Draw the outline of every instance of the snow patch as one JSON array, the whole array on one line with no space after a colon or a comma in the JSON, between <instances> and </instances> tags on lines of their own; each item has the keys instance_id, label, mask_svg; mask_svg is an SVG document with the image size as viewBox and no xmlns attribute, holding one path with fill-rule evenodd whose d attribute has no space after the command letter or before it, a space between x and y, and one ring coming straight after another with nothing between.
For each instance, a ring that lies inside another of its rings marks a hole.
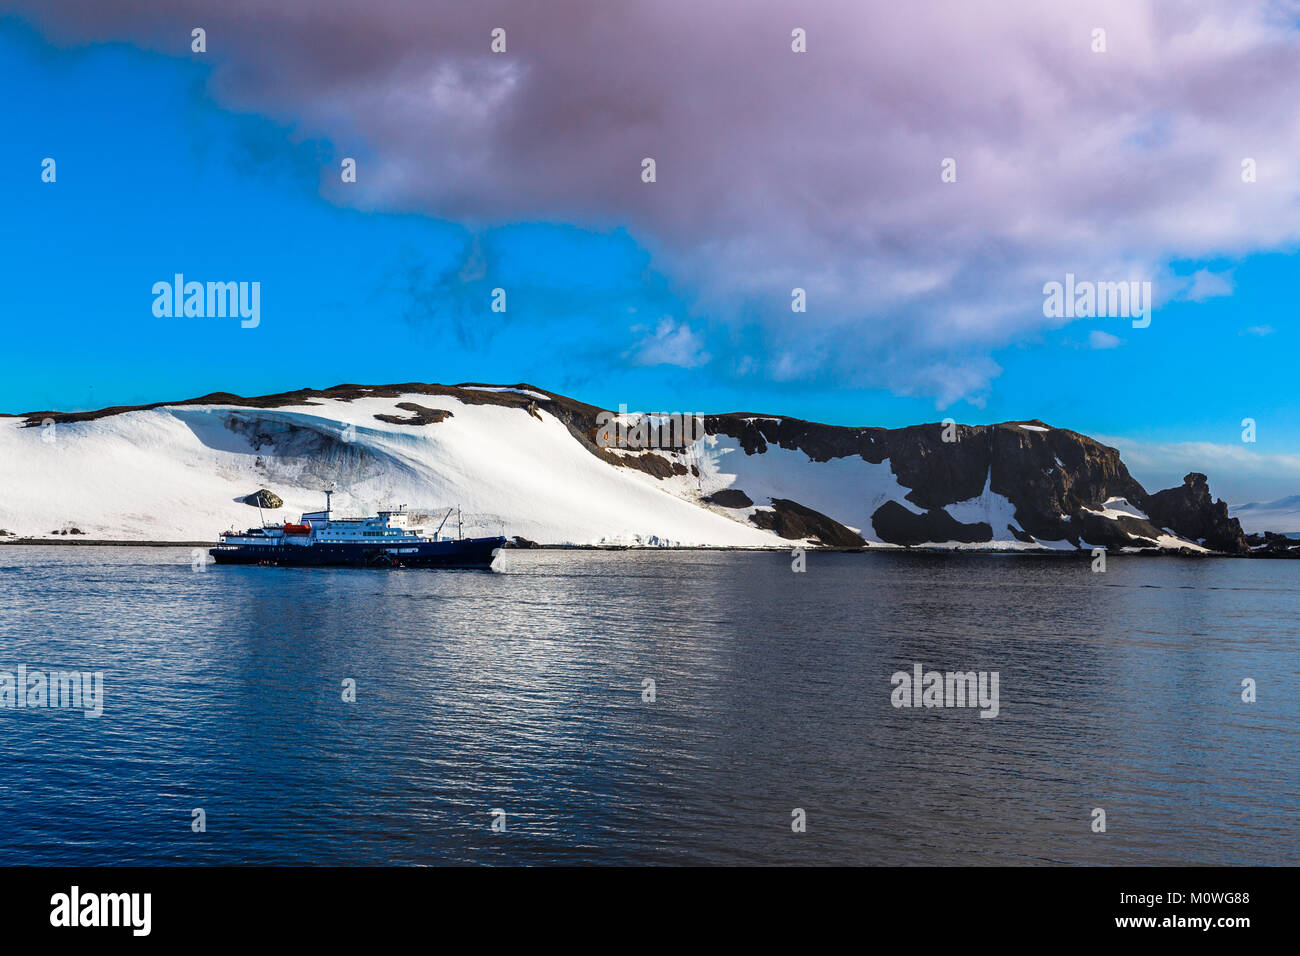
<instances>
[{"instance_id":1,"label":"snow patch","mask_svg":"<svg viewBox=\"0 0 1300 956\"><path fill-rule=\"evenodd\" d=\"M1126 499L1121 497L1113 497L1106 500L1099 509L1083 509L1111 520L1124 516L1149 521L1149 517Z\"/></svg>"},{"instance_id":2,"label":"snow patch","mask_svg":"<svg viewBox=\"0 0 1300 956\"><path fill-rule=\"evenodd\" d=\"M497 392L505 392L523 395L536 399L549 401L550 397L531 390L509 387L471 386L459 386L465 390L472 391Z\"/></svg>"}]
</instances>

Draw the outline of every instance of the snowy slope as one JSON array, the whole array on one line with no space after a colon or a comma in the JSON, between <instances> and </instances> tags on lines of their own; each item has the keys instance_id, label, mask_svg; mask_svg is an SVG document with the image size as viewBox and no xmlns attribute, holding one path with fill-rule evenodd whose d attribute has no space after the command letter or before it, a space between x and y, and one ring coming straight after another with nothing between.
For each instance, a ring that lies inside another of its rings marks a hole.
<instances>
[{"instance_id":1,"label":"snowy slope","mask_svg":"<svg viewBox=\"0 0 1300 956\"><path fill-rule=\"evenodd\" d=\"M1261 533L1268 531L1286 534L1300 533L1300 494L1264 503L1252 503L1230 507L1230 513L1232 517L1238 518L1244 531L1248 533Z\"/></svg>"},{"instance_id":2,"label":"snowy slope","mask_svg":"<svg viewBox=\"0 0 1300 956\"><path fill-rule=\"evenodd\" d=\"M381 506L401 505L427 509L458 504L472 521L465 529L521 536L546 543L768 546L783 544L777 537L674 497L636 470L610 467L585 450L554 417L542 410L539 420L514 407L464 404L449 397L410 396L336 401L315 398L310 406L258 410L236 406L173 406L54 426L53 436L41 428L23 428L19 419L0 420L0 526L18 535L42 536L72 525L94 538L149 540L211 540L226 528L256 525L258 510L235 500L265 486L284 499L284 510L268 519L292 518L323 506L322 488L335 487L335 513L371 513ZM439 423L413 427L376 421L374 414L408 415L395 404L407 400L452 411L451 417ZM289 453L273 456L257 446L259 435Z\"/></svg>"}]
</instances>

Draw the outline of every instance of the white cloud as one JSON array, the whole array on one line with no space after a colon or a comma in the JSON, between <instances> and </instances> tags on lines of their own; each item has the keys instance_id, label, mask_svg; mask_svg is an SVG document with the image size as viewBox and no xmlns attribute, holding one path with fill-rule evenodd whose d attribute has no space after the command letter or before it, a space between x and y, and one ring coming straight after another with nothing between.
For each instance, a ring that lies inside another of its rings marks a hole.
<instances>
[{"instance_id":1,"label":"white cloud","mask_svg":"<svg viewBox=\"0 0 1300 956\"><path fill-rule=\"evenodd\" d=\"M627 355L633 364L642 366L657 365L672 365L684 368L694 368L706 364L711 357L704 349L703 340L685 323L677 323L670 317L664 317L653 332L642 337ZM644 331L643 327L634 327L633 331Z\"/></svg>"},{"instance_id":2,"label":"white cloud","mask_svg":"<svg viewBox=\"0 0 1300 956\"><path fill-rule=\"evenodd\" d=\"M1300 454L1261 453L1254 444L1198 442L1152 443L1121 437L1094 435L1097 440L1117 448L1131 473L1151 492L1179 485L1184 475L1190 472L1205 473L1209 480L1211 493L1230 502L1268 501L1300 492Z\"/></svg>"},{"instance_id":3,"label":"white cloud","mask_svg":"<svg viewBox=\"0 0 1300 956\"><path fill-rule=\"evenodd\" d=\"M1234 284L1231 272L1214 273L1206 269L1201 269L1192 274L1186 287L1180 297L1188 301L1199 302L1212 298L1232 295Z\"/></svg>"},{"instance_id":4,"label":"white cloud","mask_svg":"<svg viewBox=\"0 0 1300 956\"><path fill-rule=\"evenodd\" d=\"M1112 334L1099 330L1095 330L1090 333L1089 342L1092 349L1112 349L1116 348L1122 344L1123 340Z\"/></svg>"}]
</instances>

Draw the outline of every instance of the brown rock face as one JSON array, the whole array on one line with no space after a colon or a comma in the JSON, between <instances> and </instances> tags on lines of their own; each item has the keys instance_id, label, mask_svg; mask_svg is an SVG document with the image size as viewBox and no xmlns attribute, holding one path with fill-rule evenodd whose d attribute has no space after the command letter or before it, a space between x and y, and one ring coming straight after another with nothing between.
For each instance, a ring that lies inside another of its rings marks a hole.
<instances>
[{"instance_id":1,"label":"brown rock face","mask_svg":"<svg viewBox=\"0 0 1300 956\"><path fill-rule=\"evenodd\" d=\"M1269 532L1247 536L1247 541L1251 548L1252 556L1273 558L1277 557L1288 558L1300 558L1300 540L1285 534Z\"/></svg>"},{"instance_id":2,"label":"brown rock face","mask_svg":"<svg viewBox=\"0 0 1300 956\"><path fill-rule=\"evenodd\" d=\"M819 541L824 547L845 548L859 548L865 545L864 540L857 534L828 516L792 501L780 498L771 500L773 511L757 511L750 516L750 521L758 527L773 531L784 538L795 540L807 539Z\"/></svg>"},{"instance_id":3,"label":"brown rock face","mask_svg":"<svg viewBox=\"0 0 1300 956\"><path fill-rule=\"evenodd\" d=\"M764 453L769 445L801 450L816 462L856 455L873 464L888 460L900 484L910 489L907 499L927 511L936 511L956 502L978 497L986 488L1005 496L1017 507L1015 517L1025 532L1041 540L1080 540L1082 517L1111 497L1124 497L1140 507L1147 494L1121 461L1118 451L1077 433L1032 422L977 426L930 424L895 429L839 427L795 420L739 415L707 417L708 431L733 436L749 454ZM944 522L938 517L918 523L890 508L875 528L881 539L904 545L928 529L948 536L926 540L990 541L993 529ZM1143 544L1106 532L1118 544ZM1092 544L1112 543L1083 535Z\"/></svg>"},{"instance_id":4,"label":"brown rock face","mask_svg":"<svg viewBox=\"0 0 1300 956\"><path fill-rule=\"evenodd\" d=\"M887 501L872 515L872 524L881 539L909 546L932 542L942 543L952 541L967 543L992 541L993 537L992 528L986 523L964 524L957 521L945 512L938 510L917 514L894 501Z\"/></svg>"},{"instance_id":5,"label":"brown rock face","mask_svg":"<svg viewBox=\"0 0 1300 956\"><path fill-rule=\"evenodd\" d=\"M1155 524L1169 528L1186 537L1203 541L1207 547L1227 553L1242 554L1249 552L1249 545L1237 519L1229 517L1227 505L1221 498L1216 502L1211 497L1206 476L1199 473L1189 473L1180 487L1157 492L1149 497L1144 509Z\"/></svg>"},{"instance_id":6,"label":"brown rock face","mask_svg":"<svg viewBox=\"0 0 1300 956\"><path fill-rule=\"evenodd\" d=\"M707 503L727 508L738 509L748 508L754 504L751 498L741 489L724 489L702 499Z\"/></svg>"},{"instance_id":7,"label":"brown rock face","mask_svg":"<svg viewBox=\"0 0 1300 956\"><path fill-rule=\"evenodd\" d=\"M929 424L896 429L843 427L745 414L708 416L707 431L735 438L747 454L764 454L771 445L800 451L816 462L855 455L874 464L887 459L900 484L910 489L905 498L927 512L919 516L898 505L881 507L873 516L873 528L882 540L906 545L948 541L976 542L992 540L994 530L984 524L962 525L940 509L981 495L986 488L1007 498L1015 507L1015 517L1023 532L1010 531L1018 540L1065 541L1110 547L1154 547L1164 528L1218 551L1240 555L1250 550L1236 520L1228 517L1226 503L1211 500L1204 475L1189 475L1184 487L1151 495L1130 475L1117 450L1078 433L1035 421L976 426ZM1097 513L1109 498L1123 498L1152 517L1150 522L1126 515L1113 520Z\"/></svg>"}]
</instances>

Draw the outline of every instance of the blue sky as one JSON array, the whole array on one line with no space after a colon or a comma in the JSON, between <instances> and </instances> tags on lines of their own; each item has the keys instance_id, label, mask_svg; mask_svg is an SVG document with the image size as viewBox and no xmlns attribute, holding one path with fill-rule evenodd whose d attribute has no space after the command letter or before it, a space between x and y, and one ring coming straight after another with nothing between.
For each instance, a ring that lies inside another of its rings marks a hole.
<instances>
[{"instance_id":1,"label":"blue sky","mask_svg":"<svg viewBox=\"0 0 1300 956\"><path fill-rule=\"evenodd\" d=\"M1201 270L1224 279L1231 291L1194 301L1182 295L1156 309L1150 329L1132 329L1126 319L1083 319L1052 329L1033 316L1042 299L1029 296L1007 308L1025 317L1014 334L960 342L942 356L948 367L979 366L986 382L956 399L930 384L933 357L901 340L839 325L835 335L871 341L851 370L831 360L792 375L772 375L764 362L777 348L798 353L799 325L766 325L745 296L715 314L716 298L634 215L624 222L558 213L479 223L349 191L337 183L339 158L356 156L364 176L376 161L376 144L349 130L343 143L287 118L231 105L214 91L211 61L113 42L72 45L53 41L17 18L0 19L0 57L8 83L4 149L0 153L7 227L0 236L5 341L0 411L85 408L183 398L218 390L256 394L347 382L526 381L604 406L687 411L758 410L842 424L899 425L948 417L971 423L1036 418L1133 447L1135 474L1152 489L1171 482L1195 458L1217 492L1236 501L1299 492L1300 403L1291 380L1298 353L1292 294L1300 262L1288 246L1164 260L1167 275L1188 277ZM153 316L151 286L181 271L188 279L261 282L261 325L241 330L238 320ZM57 161L57 183L41 183L40 162L47 155ZM1242 446L1241 419L1257 420L1258 443ZM507 312L489 309L494 287L507 289ZM898 311L897 323L917 321L910 305ZM891 371L874 379L874 359Z\"/></svg>"}]
</instances>

